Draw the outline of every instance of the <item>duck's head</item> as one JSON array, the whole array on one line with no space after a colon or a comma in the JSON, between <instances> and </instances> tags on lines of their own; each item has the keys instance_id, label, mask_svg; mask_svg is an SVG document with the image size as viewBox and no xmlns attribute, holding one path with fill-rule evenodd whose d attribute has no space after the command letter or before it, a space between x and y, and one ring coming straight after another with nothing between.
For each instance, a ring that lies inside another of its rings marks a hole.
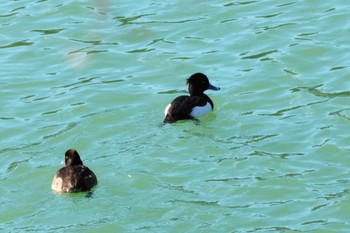
<instances>
[{"instance_id":1,"label":"duck's head","mask_svg":"<svg viewBox=\"0 0 350 233\"><path fill-rule=\"evenodd\" d=\"M83 165L83 162L82 162L78 153L75 149L70 149L66 151L65 156L65 165L68 166L79 165Z\"/></svg>"},{"instance_id":2,"label":"duck's head","mask_svg":"<svg viewBox=\"0 0 350 233\"><path fill-rule=\"evenodd\" d=\"M188 89L188 90L191 96L194 95L198 95L203 94L203 92L209 89L212 90L220 90L220 88L212 85L209 81L206 75L202 73L196 73L192 75L187 79Z\"/></svg>"}]
</instances>

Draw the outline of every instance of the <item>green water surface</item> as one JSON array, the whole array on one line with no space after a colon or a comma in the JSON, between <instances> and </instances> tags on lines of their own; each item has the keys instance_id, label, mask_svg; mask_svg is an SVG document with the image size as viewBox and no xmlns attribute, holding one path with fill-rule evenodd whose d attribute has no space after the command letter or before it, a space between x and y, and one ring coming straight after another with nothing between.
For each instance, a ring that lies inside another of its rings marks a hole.
<instances>
[{"instance_id":1,"label":"green water surface","mask_svg":"<svg viewBox=\"0 0 350 233\"><path fill-rule=\"evenodd\" d=\"M0 135L0 232L153 232L350 232L350 106L350 76L349 72L350 36L349 2L345 0L324 1L318 0L190 1L122 1L10 0L0 2L0 86L1 90ZM204 72L213 84L221 87L220 91L207 93L215 103L214 112L202 118L199 124L189 121L168 125L162 125L164 107L175 97L187 92L185 81L194 72ZM83 193L57 195L51 191L51 180L61 166L67 148L77 149L86 165L96 173L99 183L90 199Z\"/></svg>"}]
</instances>

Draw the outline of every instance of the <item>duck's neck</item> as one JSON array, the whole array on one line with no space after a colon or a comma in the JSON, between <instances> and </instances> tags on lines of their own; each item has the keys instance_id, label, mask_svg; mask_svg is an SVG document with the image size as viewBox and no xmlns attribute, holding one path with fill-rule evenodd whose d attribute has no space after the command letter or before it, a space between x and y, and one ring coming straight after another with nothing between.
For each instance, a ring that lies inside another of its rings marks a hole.
<instances>
[{"instance_id":1,"label":"duck's neck","mask_svg":"<svg viewBox=\"0 0 350 233\"><path fill-rule=\"evenodd\" d=\"M213 101L208 97L210 96L208 96L202 92L203 93L197 93L199 94L194 93L190 94L191 97L195 97L196 96L201 97L207 100L207 102L209 102L212 107L212 109L214 109L214 105Z\"/></svg>"},{"instance_id":2,"label":"duck's neck","mask_svg":"<svg viewBox=\"0 0 350 233\"><path fill-rule=\"evenodd\" d=\"M208 96L202 92L198 92L192 91L191 93L190 91L190 96Z\"/></svg>"}]
</instances>

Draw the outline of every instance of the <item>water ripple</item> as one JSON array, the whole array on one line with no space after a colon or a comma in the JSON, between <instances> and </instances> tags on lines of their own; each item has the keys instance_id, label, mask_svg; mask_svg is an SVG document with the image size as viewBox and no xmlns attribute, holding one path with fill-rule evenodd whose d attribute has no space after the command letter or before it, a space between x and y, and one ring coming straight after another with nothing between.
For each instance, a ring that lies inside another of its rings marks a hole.
<instances>
[{"instance_id":1,"label":"water ripple","mask_svg":"<svg viewBox=\"0 0 350 233\"><path fill-rule=\"evenodd\" d=\"M41 30L37 29L39 30L32 30L32 32L37 32L42 34L43 35L47 35L60 33L61 31L65 30L65 28L61 28L59 29L48 29L44 30L40 29Z\"/></svg>"},{"instance_id":2,"label":"water ripple","mask_svg":"<svg viewBox=\"0 0 350 233\"><path fill-rule=\"evenodd\" d=\"M7 45L0 46L0 49L3 49L17 47L26 46L30 46L34 44L33 42L28 42L28 40L21 40L23 41L19 41L11 43Z\"/></svg>"},{"instance_id":3,"label":"water ripple","mask_svg":"<svg viewBox=\"0 0 350 233\"><path fill-rule=\"evenodd\" d=\"M323 84L312 87L298 87L293 89L293 91L305 90L311 94L317 97L328 98L328 99L332 98L341 97L349 97L350 95L350 91L344 91L332 93L320 91L319 88L319 87L323 86Z\"/></svg>"},{"instance_id":4,"label":"water ripple","mask_svg":"<svg viewBox=\"0 0 350 233\"><path fill-rule=\"evenodd\" d=\"M252 4L258 2L256 1L234 1L236 2L227 3L223 6L227 7L234 6L247 5Z\"/></svg>"},{"instance_id":5,"label":"water ripple","mask_svg":"<svg viewBox=\"0 0 350 233\"><path fill-rule=\"evenodd\" d=\"M137 23L133 21L137 21L137 20L142 18L145 17L150 16L155 14L144 14L142 15L134 16L132 17L118 16L113 19L115 19L119 21L120 21L120 25L118 26L123 26L125 25Z\"/></svg>"},{"instance_id":6,"label":"water ripple","mask_svg":"<svg viewBox=\"0 0 350 233\"><path fill-rule=\"evenodd\" d=\"M272 50L270 51L264 52L248 56L244 56L240 59L256 59L260 58L265 57L268 55L279 52L278 50Z\"/></svg>"}]
</instances>

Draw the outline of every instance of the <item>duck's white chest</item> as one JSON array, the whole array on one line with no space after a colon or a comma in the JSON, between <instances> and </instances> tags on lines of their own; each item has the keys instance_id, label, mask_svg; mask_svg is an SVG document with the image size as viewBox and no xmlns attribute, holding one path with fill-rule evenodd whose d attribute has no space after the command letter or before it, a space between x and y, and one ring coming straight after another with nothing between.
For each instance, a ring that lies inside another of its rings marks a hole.
<instances>
[{"instance_id":1,"label":"duck's white chest","mask_svg":"<svg viewBox=\"0 0 350 233\"><path fill-rule=\"evenodd\" d=\"M190 114L193 118L198 118L203 116L207 114L211 111L212 111L212 107L210 103L208 101L207 104L203 106L197 106L193 108Z\"/></svg>"}]
</instances>

